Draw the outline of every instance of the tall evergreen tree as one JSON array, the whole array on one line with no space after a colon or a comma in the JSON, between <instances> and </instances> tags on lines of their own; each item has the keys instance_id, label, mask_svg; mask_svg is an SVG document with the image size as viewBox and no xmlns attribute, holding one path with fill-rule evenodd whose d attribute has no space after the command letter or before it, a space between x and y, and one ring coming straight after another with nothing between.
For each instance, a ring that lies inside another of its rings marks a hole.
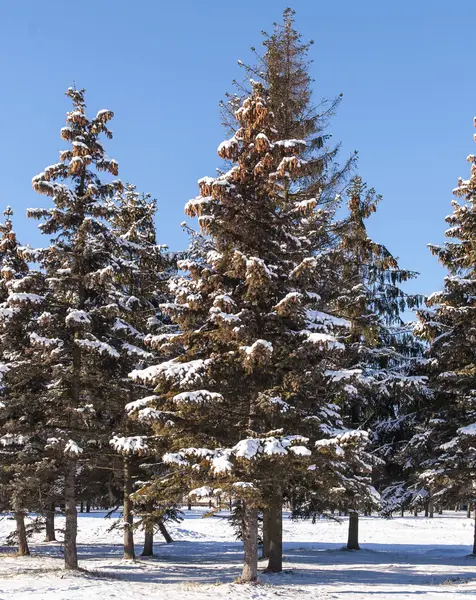
<instances>
[{"instance_id":1,"label":"tall evergreen tree","mask_svg":"<svg viewBox=\"0 0 476 600\"><path fill-rule=\"evenodd\" d=\"M117 319L127 301L114 284L118 272L125 267L118 250L115 236L111 235L107 220L109 212L108 200L124 187L118 179L104 183L97 174L102 171L115 176L118 172L117 162L106 155L99 137L113 138L107 124L114 115L110 110L100 110L92 120L86 117L84 91L69 88L66 94L72 101L73 109L67 113L67 125L61 131L61 137L72 145L60 153L60 162L48 167L33 179L33 189L52 198L54 206L48 209L29 209L29 216L43 221L40 227L44 234L53 236L50 246L37 252L37 258L45 273L49 289L47 308L40 322L43 333L36 350L52 374L45 411L49 425L56 432L51 441L64 467L65 535L65 568L77 569L77 543L76 478L79 460L87 468L93 466L92 458L100 453L100 448L108 444L111 424L117 414L115 380L120 374L120 357L127 349L116 340Z\"/></svg>"},{"instance_id":2,"label":"tall evergreen tree","mask_svg":"<svg viewBox=\"0 0 476 600\"><path fill-rule=\"evenodd\" d=\"M443 290L431 294L427 299L428 309L419 311L420 322L417 331L430 345L428 352L428 368L435 397L427 404L420 430L415 436L411 444L421 460L419 472L421 481L431 487L433 495L446 501L469 501L474 498L476 418L476 354L475 347L476 323L475 318L476 296L476 261L475 257L476 237L475 219L476 211L476 155L470 154L467 159L471 166L470 179L458 179L458 186L453 192L457 199L452 201L453 211L445 220L449 225L445 235L450 239L442 246L430 245L430 249L450 274L445 277ZM476 554L476 529L473 553Z\"/></svg>"},{"instance_id":3,"label":"tall evergreen tree","mask_svg":"<svg viewBox=\"0 0 476 600\"><path fill-rule=\"evenodd\" d=\"M347 427L370 430L373 444L374 456L382 459L379 478L393 484L397 474L401 475L399 444L408 438L415 416L415 408L420 400L427 392L426 379L415 374L417 365L422 353L422 347L414 338L411 325L403 321L401 313L419 306L422 301L421 296L407 293L401 286L417 274L400 268L396 259L385 246L372 240L368 235L366 221L376 210L381 197L363 183L360 177L355 176L347 189L349 215L335 228L339 238L340 259L338 296L335 301L339 311L352 323L347 337L343 369L335 373L329 372L331 384L337 395ZM366 494L354 495L349 502L355 516L351 523L358 527L356 510L366 508Z\"/></svg>"},{"instance_id":4,"label":"tall evergreen tree","mask_svg":"<svg viewBox=\"0 0 476 600\"><path fill-rule=\"evenodd\" d=\"M110 202L110 217L113 233L116 237L124 267L118 274L117 281L118 290L126 299L123 308L124 316L116 322L117 334L127 352L121 359L121 384L124 400L121 407L133 405L143 395L142 387L134 384L127 376L132 369L143 367L158 360L157 354L153 352L150 342L155 333L162 335L167 328L158 305L166 299L166 284L172 272L173 262L170 256L165 253L166 247L157 245L154 219L156 212L156 202L147 195L142 195L137 192L135 186L127 184L123 193ZM122 472L124 495L124 558L134 558L133 527L133 504L131 496L133 489L133 477L138 471L137 450L141 456L145 451L141 444L137 447L138 436L144 430L131 431L131 422L123 410L120 422L110 443L123 454ZM157 416L147 411L140 414L140 419L148 423Z\"/></svg>"},{"instance_id":5,"label":"tall evergreen tree","mask_svg":"<svg viewBox=\"0 0 476 600\"><path fill-rule=\"evenodd\" d=\"M40 511L45 508L44 502L48 497L54 470L45 455L46 440L43 429L44 422L42 410L43 394L47 380L44 369L31 353L31 344L38 339L36 322L41 318L44 287L44 280L40 273L29 270L24 250L18 242L12 224L13 212L9 206L4 213L6 220L0 227L1 236L0 243L0 404L1 490L0 497L3 505L15 514L20 555L29 554L24 517L28 508Z\"/></svg>"},{"instance_id":6,"label":"tall evergreen tree","mask_svg":"<svg viewBox=\"0 0 476 600\"><path fill-rule=\"evenodd\" d=\"M285 195L290 183L306 169L306 161L299 156L306 145L304 141L276 139L273 116L266 103L266 95L262 85L254 83L252 94L235 113L240 126L234 136L219 146L219 156L233 162L233 168L214 179L207 177L199 181L201 195L186 204L186 213L197 217L202 228L210 237L216 249L209 253L206 263L187 260L179 266L191 274L175 283L175 301L164 306L180 326L183 353L168 362L130 374L135 381L154 382L156 395L149 400L150 405L167 412L169 419L155 434L168 437L170 450L163 459L183 471L195 463L190 472L194 482L214 483L241 499L243 508L243 535L245 550L244 581L257 579L257 508L267 504L277 476L284 488L306 471L311 461L311 452L306 446L308 440L318 441L340 425L338 411L329 408L325 371L333 367L343 346L337 338L345 324L315 309L316 295L310 292L319 276L307 239L295 235L316 203L292 201ZM326 461L319 443L315 456Z\"/></svg>"},{"instance_id":7,"label":"tall evergreen tree","mask_svg":"<svg viewBox=\"0 0 476 600\"><path fill-rule=\"evenodd\" d=\"M356 152L340 166L337 160L340 144L332 145L332 137L327 131L330 120L341 102L342 94L331 101L323 100L316 104L313 97L313 81L310 75L311 62L309 52L313 42L305 43L294 25L295 12L288 7L283 13L282 23L275 23L273 33L262 32L264 51L260 52L252 48L256 58L256 65L246 65L239 61L247 76L247 81L242 84L234 81L239 94L227 96L227 102L222 104L225 125L231 130L235 129L234 112L246 93L250 76L262 82L267 92L268 104L273 113L276 136L281 139L306 141L300 156L306 160L306 169L295 177L292 183L288 183L283 195L291 203L300 201L304 207L307 203L317 206L301 224L303 228L302 234L313 248L313 254L319 262L320 278L315 283L314 293L324 296L337 286L334 251L337 238L332 232L332 223L340 203L340 196L356 158ZM268 509L264 508L264 555L269 556L268 571L280 571L282 563L282 502L279 498L281 492L275 491L271 509L273 516L269 518Z\"/></svg>"}]
</instances>

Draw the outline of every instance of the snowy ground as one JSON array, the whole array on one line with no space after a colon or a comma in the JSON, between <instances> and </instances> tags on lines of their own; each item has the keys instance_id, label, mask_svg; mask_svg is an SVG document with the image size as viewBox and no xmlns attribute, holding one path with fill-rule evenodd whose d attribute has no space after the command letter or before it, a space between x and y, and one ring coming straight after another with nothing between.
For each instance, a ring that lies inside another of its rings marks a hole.
<instances>
[{"instance_id":1,"label":"snowy ground","mask_svg":"<svg viewBox=\"0 0 476 600\"><path fill-rule=\"evenodd\" d=\"M157 541L154 558L127 562L121 559L121 535L119 531L107 533L112 521L103 519L104 513L79 516L79 550L82 572L77 574L62 572L61 544L44 544L40 536L31 545L32 557L16 558L6 546L0 547L0 600L107 600L112 599L221 600L323 600L328 599L365 600L456 600L476 599L476 559L470 557L473 521L462 515L451 514L433 519L406 517L387 521L377 518L361 519L361 539L363 550L354 553L342 550L348 524L323 521L316 523L285 521L285 572L278 575L260 575L260 585L246 586L231 583L240 573L241 544L233 541L232 533L226 521L216 517L203 519L200 511L185 512L186 521L170 528L176 542L169 545ZM0 516L0 545L13 527L13 521ZM62 519L57 518L57 527L62 528ZM141 536L137 533L137 542L142 542Z\"/></svg>"}]
</instances>

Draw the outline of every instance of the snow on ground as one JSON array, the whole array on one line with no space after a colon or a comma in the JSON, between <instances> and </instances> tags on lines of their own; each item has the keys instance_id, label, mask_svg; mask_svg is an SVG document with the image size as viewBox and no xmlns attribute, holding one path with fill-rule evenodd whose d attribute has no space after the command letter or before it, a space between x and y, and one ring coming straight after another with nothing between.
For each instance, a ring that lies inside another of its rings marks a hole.
<instances>
[{"instance_id":1,"label":"snow on ground","mask_svg":"<svg viewBox=\"0 0 476 600\"><path fill-rule=\"evenodd\" d=\"M242 545L233 540L232 530L226 521L218 517L202 518L203 510L185 511L185 522L169 527L176 542L167 546L157 535L154 557L133 562L121 560L121 531L107 532L112 523L98 512L80 516L78 544L82 573L62 572L61 543L42 543L38 535L31 544L32 557L18 558L4 545L6 535L14 528L14 522L5 516L0 520L0 600L108 600L112 599L221 600L345 600L457 600L476 599L476 559L470 556L474 522L461 514L450 513L431 519L409 517L384 520L377 517L361 519L361 552L342 551L348 524L322 520L316 523L285 521L285 573L274 575L260 574L260 585L237 585L232 582L241 573ZM138 532L136 550L139 555L142 535ZM63 518L57 518L57 528L63 527Z\"/></svg>"}]
</instances>

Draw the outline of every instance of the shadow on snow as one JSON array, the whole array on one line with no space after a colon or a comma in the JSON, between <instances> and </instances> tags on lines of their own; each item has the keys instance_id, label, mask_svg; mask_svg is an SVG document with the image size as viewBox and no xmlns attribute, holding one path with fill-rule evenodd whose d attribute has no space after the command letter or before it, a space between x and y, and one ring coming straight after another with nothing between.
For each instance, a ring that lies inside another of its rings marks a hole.
<instances>
[{"instance_id":1,"label":"shadow on snow","mask_svg":"<svg viewBox=\"0 0 476 600\"><path fill-rule=\"evenodd\" d=\"M393 544L391 549L382 544L368 544L363 550L350 552L335 544L301 542L284 544L284 572L276 575L261 574L260 580L275 584L295 584L300 586L325 584L388 585L439 585L448 581L456 583L476 578L476 558L468 555L468 546L443 546L401 545ZM155 556L144 558L139 557L141 548L136 546L137 561L120 560L123 547L119 544L78 544L78 552L81 565L94 577L123 579L132 582L163 584L193 583L208 584L231 581L239 576L243 557L242 544L238 542L206 541L177 541L172 544L156 543ZM49 556L59 567L62 554L61 544L31 544L33 556ZM439 565L439 572L425 572L425 565ZM26 563L22 573L39 571ZM114 563L100 564L111 559L120 559ZM356 589L344 592L348 594L361 593ZM265 568L266 561L260 561L260 567ZM2 548L0 551L11 552L11 548ZM286 569L286 564L292 564L292 569ZM466 567L464 573L456 567Z\"/></svg>"}]
</instances>

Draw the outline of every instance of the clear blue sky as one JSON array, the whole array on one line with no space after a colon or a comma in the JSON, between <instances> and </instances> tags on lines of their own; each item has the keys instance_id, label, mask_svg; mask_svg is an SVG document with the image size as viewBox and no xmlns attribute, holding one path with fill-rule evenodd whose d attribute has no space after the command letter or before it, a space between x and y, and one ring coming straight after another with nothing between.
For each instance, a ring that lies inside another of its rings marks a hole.
<instances>
[{"instance_id":1,"label":"clear blue sky","mask_svg":"<svg viewBox=\"0 0 476 600\"><path fill-rule=\"evenodd\" d=\"M56 161L64 144L59 135L69 104L63 93L74 80L77 86L86 88L90 113L108 107L117 114L111 124L115 138L106 145L108 154L119 161L120 175L159 199L159 240L177 250L187 244L180 227L184 202L197 194L196 179L213 173L219 162L215 149L223 138L218 103L240 72L236 60L250 58L249 46L261 44L260 30L270 30L288 3L271 0L242 0L238 2L186 0L165 1L159 0L0 0L0 206L11 204L16 210L16 228L24 243L45 244L35 222L24 218L28 206L44 206L48 199L31 191L31 177ZM341 1L293 0L298 30L315 41L312 52L316 99L344 94L341 109L329 128L335 140L343 143L342 156L359 149L361 175L385 197L377 214L371 219L370 234L400 257L402 266L420 271L421 275L412 288L426 294L441 287L443 271L426 247L427 242L440 243L444 238L444 216L450 212L451 191L460 175L468 177L467 154L475 152L472 120L476 110L476 81L473 64L476 6L457 0Z\"/></svg>"}]
</instances>

